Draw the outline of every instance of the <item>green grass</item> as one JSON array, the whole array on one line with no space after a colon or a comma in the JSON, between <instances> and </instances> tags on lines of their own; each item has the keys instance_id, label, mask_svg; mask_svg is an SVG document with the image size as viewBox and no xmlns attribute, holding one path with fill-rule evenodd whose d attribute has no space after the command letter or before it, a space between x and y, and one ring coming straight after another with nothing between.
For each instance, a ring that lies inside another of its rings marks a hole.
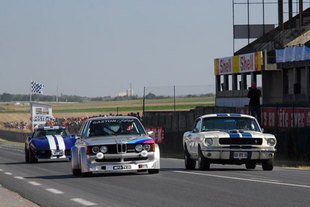
<instances>
[{"instance_id":1,"label":"green grass","mask_svg":"<svg viewBox=\"0 0 310 207\"><path fill-rule=\"evenodd\" d=\"M115 107L95 108L87 108L67 109L54 109L53 112L56 113L68 113L87 112L91 113L98 112L105 112L105 113L109 112L124 111L129 111L127 112L134 111L142 111L144 107L140 106L135 106L129 107L131 106L126 107L122 106L117 106ZM146 106L145 109L146 111L163 110L174 110L174 106L172 105L155 105L151 106ZM198 106L212 106L212 104L184 104L180 105L176 105L176 110L189 110L194 108Z\"/></svg>"},{"instance_id":2,"label":"green grass","mask_svg":"<svg viewBox=\"0 0 310 207\"><path fill-rule=\"evenodd\" d=\"M143 110L143 99L137 99L135 100L109 101L93 102L88 102L76 103L78 102L64 103L55 102L49 103L45 103L51 105L53 109L53 113L105 113L128 112L137 112ZM176 104L175 109L178 110L189 110L194 108L198 106L214 106L214 97L189 97L187 98L176 98L175 101ZM154 111L158 110L169 111L174 111L174 98L164 98L162 99L145 99L145 111ZM17 114L25 114L29 113L30 106L20 105L14 105L14 103L6 104L1 104L0 109L0 113Z\"/></svg>"}]
</instances>

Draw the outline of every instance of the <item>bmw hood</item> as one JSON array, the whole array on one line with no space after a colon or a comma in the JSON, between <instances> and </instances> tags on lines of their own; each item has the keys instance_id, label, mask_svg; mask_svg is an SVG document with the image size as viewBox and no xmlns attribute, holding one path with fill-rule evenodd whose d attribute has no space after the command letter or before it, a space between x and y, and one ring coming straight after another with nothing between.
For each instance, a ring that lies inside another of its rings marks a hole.
<instances>
[{"instance_id":1,"label":"bmw hood","mask_svg":"<svg viewBox=\"0 0 310 207\"><path fill-rule=\"evenodd\" d=\"M105 144L103 145L110 144L116 144L120 143L129 144L151 144L155 143L153 139L151 137L145 136L106 136L104 137L100 137L88 138L84 140L87 145L100 145Z\"/></svg>"}]
</instances>

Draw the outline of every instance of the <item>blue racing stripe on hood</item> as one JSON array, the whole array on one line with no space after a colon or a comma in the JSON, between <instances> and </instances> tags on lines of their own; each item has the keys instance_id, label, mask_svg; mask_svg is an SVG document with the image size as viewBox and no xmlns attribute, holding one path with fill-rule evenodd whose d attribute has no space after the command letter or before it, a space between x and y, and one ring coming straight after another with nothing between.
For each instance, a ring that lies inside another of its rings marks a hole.
<instances>
[{"instance_id":1,"label":"blue racing stripe on hood","mask_svg":"<svg viewBox=\"0 0 310 207\"><path fill-rule=\"evenodd\" d=\"M252 138L252 134L250 133L229 133L230 138Z\"/></svg>"},{"instance_id":2,"label":"blue racing stripe on hood","mask_svg":"<svg viewBox=\"0 0 310 207\"><path fill-rule=\"evenodd\" d=\"M229 133L230 138L240 138L241 137L239 133Z\"/></svg>"},{"instance_id":3,"label":"blue racing stripe on hood","mask_svg":"<svg viewBox=\"0 0 310 207\"><path fill-rule=\"evenodd\" d=\"M242 138L252 138L252 134L250 133L242 133L241 132Z\"/></svg>"}]
</instances>

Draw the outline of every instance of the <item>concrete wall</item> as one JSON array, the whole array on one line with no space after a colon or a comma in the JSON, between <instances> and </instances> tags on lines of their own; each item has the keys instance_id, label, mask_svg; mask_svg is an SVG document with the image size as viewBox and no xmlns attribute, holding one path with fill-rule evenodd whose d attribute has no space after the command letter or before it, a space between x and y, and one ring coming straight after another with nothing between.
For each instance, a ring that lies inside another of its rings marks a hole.
<instances>
[{"instance_id":1,"label":"concrete wall","mask_svg":"<svg viewBox=\"0 0 310 207\"><path fill-rule=\"evenodd\" d=\"M283 90L282 83L283 85L282 71L280 70L276 70L274 71L264 71L262 77L262 81L264 84L262 96L263 96L263 104L265 105L280 104L282 103L283 95Z\"/></svg>"},{"instance_id":2,"label":"concrete wall","mask_svg":"<svg viewBox=\"0 0 310 207\"><path fill-rule=\"evenodd\" d=\"M232 107L223 107L219 108L211 107L203 107L188 111L166 112L145 112L143 119L143 124L146 126L161 126L164 130L164 137L163 141L160 145L161 153L162 157L177 157L182 158L183 156L182 140L184 132L191 130L195 119L201 115L213 113L232 113L236 112L236 109ZM295 162L306 162L310 163L310 128L295 128L287 129L279 128L271 129L267 128L264 132L274 134L277 138L278 142L277 147L276 159L283 160L289 160ZM20 142L24 142L26 138L31 133L17 132L5 130L0 130L0 138L6 139L10 141Z\"/></svg>"},{"instance_id":3,"label":"concrete wall","mask_svg":"<svg viewBox=\"0 0 310 207\"><path fill-rule=\"evenodd\" d=\"M31 135L31 133L21 132L12 131L8 130L0 130L0 138L5 139L9 141L18 142L25 142L26 138Z\"/></svg>"},{"instance_id":4,"label":"concrete wall","mask_svg":"<svg viewBox=\"0 0 310 207\"><path fill-rule=\"evenodd\" d=\"M160 145L161 153L162 157L183 157L182 139L184 132L191 130L194 120L198 117L204 114L215 113L232 113L236 111L235 108L219 108L210 107L206 108L200 108L195 110L179 112L146 112L143 120L144 126L161 126L164 130L164 137L163 141ZM283 129L278 128L274 129L265 129L265 132L274 134L277 138L278 142L277 147L276 159L281 160L297 162L310 162L310 128L299 128Z\"/></svg>"}]
</instances>

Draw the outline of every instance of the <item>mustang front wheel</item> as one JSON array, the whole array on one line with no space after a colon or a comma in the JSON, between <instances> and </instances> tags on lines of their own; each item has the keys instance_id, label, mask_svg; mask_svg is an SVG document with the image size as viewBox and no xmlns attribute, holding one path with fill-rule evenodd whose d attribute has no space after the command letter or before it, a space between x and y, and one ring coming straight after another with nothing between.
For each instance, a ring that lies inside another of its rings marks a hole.
<instances>
[{"instance_id":1,"label":"mustang front wheel","mask_svg":"<svg viewBox=\"0 0 310 207\"><path fill-rule=\"evenodd\" d=\"M158 174L159 173L159 169L151 169L147 171L149 172L147 173L152 174Z\"/></svg>"},{"instance_id":2,"label":"mustang front wheel","mask_svg":"<svg viewBox=\"0 0 310 207\"><path fill-rule=\"evenodd\" d=\"M256 167L256 163L252 162L249 162L245 164L247 170L248 169L255 169Z\"/></svg>"},{"instance_id":3,"label":"mustang front wheel","mask_svg":"<svg viewBox=\"0 0 310 207\"><path fill-rule=\"evenodd\" d=\"M206 159L202 153L200 147L198 150L198 166L200 170L209 170L210 168L210 162Z\"/></svg>"},{"instance_id":4,"label":"mustang front wheel","mask_svg":"<svg viewBox=\"0 0 310 207\"><path fill-rule=\"evenodd\" d=\"M272 157L271 159L265 160L262 162L262 166L263 170L269 171L273 170L273 163L274 159Z\"/></svg>"},{"instance_id":5,"label":"mustang front wheel","mask_svg":"<svg viewBox=\"0 0 310 207\"><path fill-rule=\"evenodd\" d=\"M196 160L192 159L189 154L186 148L184 151L184 157L185 167L187 170L191 170L195 169L196 165Z\"/></svg>"}]
</instances>

